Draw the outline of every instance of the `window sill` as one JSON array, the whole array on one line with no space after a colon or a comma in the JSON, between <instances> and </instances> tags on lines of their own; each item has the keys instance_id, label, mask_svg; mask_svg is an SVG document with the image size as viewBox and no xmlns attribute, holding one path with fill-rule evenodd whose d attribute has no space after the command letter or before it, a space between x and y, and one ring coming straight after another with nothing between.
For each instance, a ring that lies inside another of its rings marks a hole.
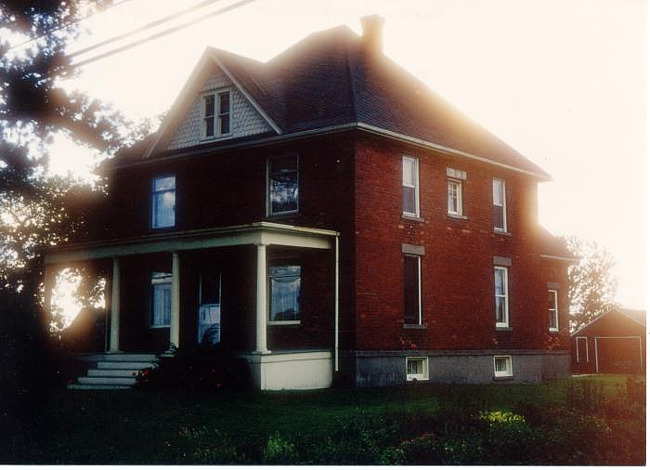
<instances>
[{"instance_id":1,"label":"window sill","mask_svg":"<svg viewBox=\"0 0 650 470\"><path fill-rule=\"evenodd\" d=\"M206 143L219 140L223 140L228 139L233 137L232 133L227 133L229 134L224 134L217 136L201 137L200 142L201 143Z\"/></svg>"},{"instance_id":2,"label":"window sill","mask_svg":"<svg viewBox=\"0 0 650 470\"><path fill-rule=\"evenodd\" d=\"M508 237L512 237L512 233L509 232L496 229L494 229L493 233L497 235L507 236Z\"/></svg>"},{"instance_id":3,"label":"window sill","mask_svg":"<svg viewBox=\"0 0 650 470\"><path fill-rule=\"evenodd\" d=\"M267 215L267 218L276 220L279 219L286 219L295 217L300 215L299 209L294 211L286 212L270 214Z\"/></svg>"},{"instance_id":4,"label":"window sill","mask_svg":"<svg viewBox=\"0 0 650 470\"><path fill-rule=\"evenodd\" d=\"M422 330L426 330L426 326L425 325L417 324L405 324L407 323L403 324L403 329L409 329Z\"/></svg>"},{"instance_id":5,"label":"window sill","mask_svg":"<svg viewBox=\"0 0 650 470\"><path fill-rule=\"evenodd\" d=\"M508 375L510 376L495 376L493 377L493 381L502 382L510 381L514 380L514 376L512 375Z\"/></svg>"},{"instance_id":6,"label":"window sill","mask_svg":"<svg viewBox=\"0 0 650 470\"><path fill-rule=\"evenodd\" d=\"M560 333L560 331L558 330L553 330L549 329L548 333L551 334L552 334L556 335Z\"/></svg>"},{"instance_id":7,"label":"window sill","mask_svg":"<svg viewBox=\"0 0 650 470\"><path fill-rule=\"evenodd\" d=\"M511 327L495 327L495 331L513 331L513 328Z\"/></svg>"},{"instance_id":8,"label":"window sill","mask_svg":"<svg viewBox=\"0 0 650 470\"><path fill-rule=\"evenodd\" d=\"M283 326L296 325L300 325L302 321L298 320L293 320L295 321L269 321L268 320L267 325L272 326Z\"/></svg>"},{"instance_id":9,"label":"window sill","mask_svg":"<svg viewBox=\"0 0 650 470\"><path fill-rule=\"evenodd\" d=\"M425 222L425 219L422 218L417 216L406 214L403 213L402 215L402 219L405 220L416 222Z\"/></svg>"},{"instance_id":10,"label":"window sill","mask_svg":"<svg viewBox=\"0 0 650 470\"><path fill-rule=\"evenodd\" d=\"M465 215L459 214L447 213L447 217L451 219L460 220L468 220L468 217Z\"/></svg>"},{"instance_id":11,"label":"window sill","mask_svg":"<svg viewBox=\"0 0 650 470\"><path fill-rule=\"evenodd\" d=\"M152 329L157 329L170 328L170 325L150 325L149 328Z\"/></svg>"},{"instance_id":12,"label":"window sill","mask_svg":"<svg viewBox=\"0 0 650 470\"><path fill-rule=\"evenodd\" d=\"M407 377L407 382L414 382L412 383L420 382L424 382L429 381L429 378L419 377Z\"/></svg>"}]
</instances>

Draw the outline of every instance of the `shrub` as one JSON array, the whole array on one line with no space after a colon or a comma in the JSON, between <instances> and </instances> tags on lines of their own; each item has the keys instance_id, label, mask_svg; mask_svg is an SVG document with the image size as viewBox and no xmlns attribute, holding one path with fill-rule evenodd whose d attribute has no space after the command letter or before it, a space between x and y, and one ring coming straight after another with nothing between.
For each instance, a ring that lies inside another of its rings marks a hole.
<instances>
[{"instance_id":1,"label":"shrub","mask_svg":"<svg viewBox=\"0 0 650 470\"><path fill-rule=\"evenodd\" d=\"M245 389L251 387L251 375L247 360L238 357L230 350L222 346L201 346L191 349L183 349L175 351L173 355L161 357L156 365L139 373L136 378L136 386L142 388L172 390L187 390L194 391L203 390L213 391L229 389Z\"/></svg>"}]
</instances>

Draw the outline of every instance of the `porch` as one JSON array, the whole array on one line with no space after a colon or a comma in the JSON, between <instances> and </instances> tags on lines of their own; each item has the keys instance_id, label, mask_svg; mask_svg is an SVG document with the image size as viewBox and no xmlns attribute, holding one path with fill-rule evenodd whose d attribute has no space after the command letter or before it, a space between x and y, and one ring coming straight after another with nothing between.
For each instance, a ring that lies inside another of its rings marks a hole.
<instances>
[{"instance_id":1,"label":"porch","mask_svg":"<svg viewBox=\"0 0 650 470\"><path fill-rule=\"evenodd\" d=\"M156 234L138 238L56 248L46 254L45 292L47 305L56 271L76 263L90 264L105 274L106 324L104 352L108 355L147 353L161 354L200 343L224 344L247 359L260 389L325 388L331 384L333 371L338 367L338 232L263 222L242 226L178 233Z\"/></svg>"}]
</instances>

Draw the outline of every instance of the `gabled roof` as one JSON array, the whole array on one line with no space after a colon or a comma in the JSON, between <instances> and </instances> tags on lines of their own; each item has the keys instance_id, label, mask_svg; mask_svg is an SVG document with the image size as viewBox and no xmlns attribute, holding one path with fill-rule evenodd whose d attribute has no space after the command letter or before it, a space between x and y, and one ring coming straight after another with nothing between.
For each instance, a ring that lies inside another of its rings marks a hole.
<instances>
[{"instance_id":1,"label":"gabled roof","mask_svg":"<svg viewBox=\"0 0 650 470\"><path fill-rule=\"evenodd\" d=\"M488 162L527 173L542 179L549 179L547 173L501 140L467 117L389 58L380 53L372 53L362 38L344 25L312 34L266 63L262 63L218 49L208 48L197 68L175 104L169 119L161 126L160 135L170 131L191 98L191 92L202 84L193 83L205 79L205 70L215 63L226 72L247 97L263 114L278 135L289 135L304 132L348 126L361 128L397 138L414 141L447 152ZM155 156L164 152L164 139L161 135L143 156ZM218 142L204 145L220 146Z\"/></svg>"},{"instance_id":2,"label":"gabled roof","mask_svg":"<svg viewBox=\"0 0 650 470\"><path fill-rule=\"evenodd\" d=\"M621 315L643 326L647 325L646 324L646 310L631 309L625 308L615 307L604 313L598 316L571 334L572 337L577 335L588 327L598 322L604 318L611 315L616 314Z\"/></svg>"},{"instance_id":3,"label":"gabled roof","mask_svg":"<svg viewBox=\"0 0 650 470\"><path fill-rule=\"evenodd\" d=\"M542 257L564 261L572 263L580 261L580 258L571 253L566 246L562 239L554 235L544 228L540 226L538 230L541 243L541 253Z\"/></svg>"}]
</instances>

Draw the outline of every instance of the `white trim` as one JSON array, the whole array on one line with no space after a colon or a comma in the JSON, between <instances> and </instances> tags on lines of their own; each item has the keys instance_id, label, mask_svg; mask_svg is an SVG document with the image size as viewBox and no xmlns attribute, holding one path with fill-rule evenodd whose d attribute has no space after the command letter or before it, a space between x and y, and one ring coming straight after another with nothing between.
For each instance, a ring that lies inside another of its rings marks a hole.
<instances>
[{"instance_id":1,"label":"white trim","mask_svg":"<svg viewBox=\"0 0 650 470\"><path fill-rule=\"evenodd\" d=\"M425 381L429 380L429 364L428 357L405 357L406 377L406 381ZM422 374L409 374L408 370L409 362L412 361L422 361Z\"/></svg>"},{"instance_id":2,"label":"white trim","mask_svg":"<svg viewBox=\"0 0 650 470\"><path fill-rule=\"evenodd\" d=\"M420 190L419 175L419 159L408 155L402 155L402 194L404 187L413 188L414 192L414 206L415 212L407 212L403 206L402 208L402 215L409 217L413 217L420 218L420 199L419 194ZM407 185L405 181L404 164L407 160L413 163L413 175L414 180L413 185Z\"/></svg>"},{"instance_id":3,"label":"white trim","mask_svg":"<svg viewBox=\"0 0 650 470\"><path fill-rule=\"evenodd\" d=\"M547 289L547 293L551 293L551 291L554 295L554 309L549 308L547 312L554 312L554 315L556 327L551 327L549 322L549 332L559 332L559 312L558 293L558 289Z\"/></svg>"},{"instance_id":4,"label":"white trim","mask_svg":"<svg viewBox=\"0 0 650 470\"><path fill-rule=\"evenodd\" d=\"M503 227L498 227L494 226L494 219L493 222L493 227L495 232L502 233L508 233L507 203L507 196L506 183L504 179L502 178L493 177L492 181L493 183L492 196L493 202L492 201L493 212L495 206L499 207L494 199L494 185L500 181L501 191L500 191L503 203L500 207L503 215Z\"/></svg>"},{"instance_id":5,"label":"white trim","mask_svg":"<svg viewBox=\"0 0 650 470\"><path fill-rule=\"evenodd\" d=\"M245 147L249 148L268 145L289 140L297 140L318 135L324 135L352 130L358 130L414 145L429 150L433 150L450 155L471 159L519 173L525 174L546 181L553 181L549 175L537 173L494 161L490 159L436 144L431 142L397 133L359 122L350 123L301 131L289 134L282 134L258 139L245 142L239 142L228 145L220 146L217 150L230 150ZM193 156L206 153L213 154L217 149L213 148L198 149L194 148L169 156L156 158L155 163L170 159L181 159L189 155ZM148 160L160 139L157 138L138 161L117 165L113 168L121 168L147 164L152 161Z\"/></svg>"},{"instance_id":6,"label":"white trim","mask_svg":"<svg viewBox=\"0 0 650 470\"><path fill-rule=\"evenodd\" d=\"M580 258L573 258L565 257L550 255L541 254L540 257L542 258L563 261L575 263L580 261Z\"/></svg>"},{"instance_id":7,"label":"white trim","mask_svg":"<svg viewBox=\"0 0 650 470\"><path fill-rule=\"evenodd\" d=\"M334 344L334 368L335 372L339 372L339 298L339 287L340 265L340 256L339 237L338 234L335 238L335 251L334 296L334 306L335 328L334 335L335 333Z\"/></svg>"},{"instance_id":8,"label":"white trim","mask_svg":"<svg viewBox=\"0 0 650 470\"><path fill-rule=\"evenodd\" d=\"M250 94L234 76L215 55L215 51L210 51L212 57L217 64L231 81L244 96L255 109L267 122L278 135L283 133L280 127L271 118Z\"/></svg>"},{"instance_id":9,"label":"white trim","mask_svg":"<svg viewBox=\"0 0 650 470\"><path fill-rule=\"evenodd\" d=\"M511 377L514 375L513 371L514 369L513 364L513 360L511 355L494 355L493 358L493 367L494 377ZM496 366L497 362L497 359L506 359L506 371L498 371Z\"/></svg>"},{"instance_id":10,"label":"white trim","mask_svg":"<svg viewBox=\"0 0 650 470\"><path fill-rule=\"evenodd\" d=\"M322 249L330 249L332 244L330 238L340 235L338 231L288 225L269 222L258 222L250 224L213 229L204 229L182 232L153 233L145 236L111 240L82 244L71 244L45 251L45 264L51 264L141 254L177 251L263 243L267 244Z\"/></svg>"},{"instance_id":11,"label":"white trim","mask_svg":"<svg viewBox=\"0 0 650 470\"><path fill-rule=\"evenodd\" d=\"M577 336L579 337L575 337L576 351L576 363L580 364L585 363L589 363L589 344L588 337L586 336ZM585 341L585 352L586 360L583 362L580 361L580 353L579 355L580 348L578 339L584 339Z\"/></svg>"},{"instance_id":12,"label":"white trim","mask_svg":"<svg viewBox=\"0 0 650 470\"><path fill-rule=\"evenodd\" d=\"M494 278L494 288L495 310L495 319L497 328L507 328L510 326L509 319L510 321L509 310L509 280L508 267L504 266L493 266ZM500 297L504 298L504 311L505 317L504 322L500 322L496 321L496 297ZM496 289L496 270L500 270L504 272L504 294L497 294Z\"/></svg>"},{"instance_id":13,"label":"white trim","mask_svg":"<svg viewBox=\"0 0 650 470\"><path fill-rule=\"evenodd\" d=\"M202 125L200 135L200 142L209 142L232 137L233 131L233 93L231 87L221 87L214 89L205 91L200 94L201 104L201 121ZM227 93L229 96L229 108L228 112L229 120L229 132L225 133L221 133L221 121L220 96ZM213 120L213 135L209 136L207 135L205 121L207 117L205 114L205 98L211 95L214 99L214 114L211 116Z\"/></svg>"},{"instance_id":14,"label":"white trim","mask_svg":"<svg viewBox=\"0 0 650 470\"><path fill-rule=\"evenodd\" d=\"M599 373L599 367L598 344L598 339L638 339L639 343L639 347L640 359L641 370L643 370L643 344L641 336L594 336L594 344L596 364L596 373Z\"/></svg>"}]
</instances>

